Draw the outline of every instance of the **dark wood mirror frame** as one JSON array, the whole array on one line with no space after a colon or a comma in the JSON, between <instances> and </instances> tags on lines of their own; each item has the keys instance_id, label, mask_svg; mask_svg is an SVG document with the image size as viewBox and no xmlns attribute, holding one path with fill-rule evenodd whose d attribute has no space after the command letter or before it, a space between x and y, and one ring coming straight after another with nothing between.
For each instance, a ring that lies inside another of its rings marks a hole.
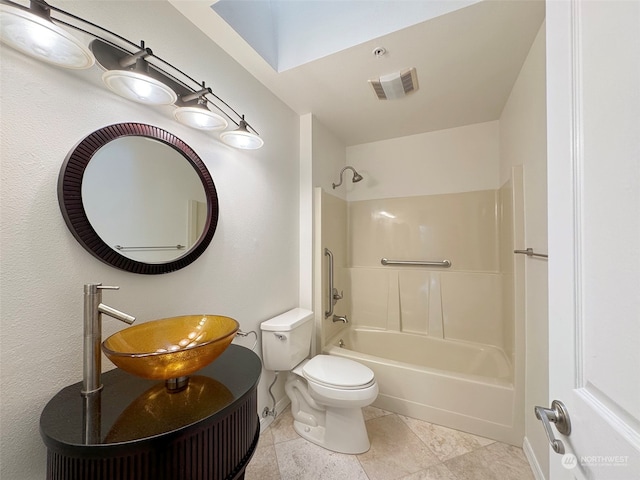
<instances>
[{"instance_id":1,"label":"dark wood mirror frame","mask_svg":"<svg viewBox=\"0 0 640 480\"><path fill-rule=\"evenodd\" d=\"M157 274L168 273L186 267L197 259L205 250L211 242L217 226L219 210L216 188L207 168L197 154L184 142L172 134L157 127L138 123L120 123L101 128L81 140L71 151L63 163L58 180L58 199L62 214L68 227L74 236L83 247L102 262L125 271L141 274ZM192 165L202 182L207 200L207 214L204 230L198 241L182 257L163 263L145 263L125 257L105 243L96 232L89 221L82 200L82 185L85 169L96 152L111 141L126 136L141 136L157 140L175 149Z\"/></svg>"}]
</instances>

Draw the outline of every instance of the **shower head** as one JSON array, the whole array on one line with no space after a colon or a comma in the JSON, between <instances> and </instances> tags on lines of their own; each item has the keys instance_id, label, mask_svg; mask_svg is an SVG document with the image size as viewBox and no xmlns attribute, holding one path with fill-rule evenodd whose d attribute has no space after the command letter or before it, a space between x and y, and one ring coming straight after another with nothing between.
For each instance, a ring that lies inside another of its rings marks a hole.
<instances>
[{"instance_id":1,"label":"shower head","mask_svg":"<svg viewBox=\"0 0 640 480\"><path fill-rule=\"evenodd\" d=\"M350 166L346 166L341 170L340 174L339 183L333 183L332 185L333 189L341 185L343 181L342 177L345 170L349 169L353 171L353 177L352 182L354 183L359 182L363 180L363 176L358 173L354 168Z\"/></svg>"}]
</instances>

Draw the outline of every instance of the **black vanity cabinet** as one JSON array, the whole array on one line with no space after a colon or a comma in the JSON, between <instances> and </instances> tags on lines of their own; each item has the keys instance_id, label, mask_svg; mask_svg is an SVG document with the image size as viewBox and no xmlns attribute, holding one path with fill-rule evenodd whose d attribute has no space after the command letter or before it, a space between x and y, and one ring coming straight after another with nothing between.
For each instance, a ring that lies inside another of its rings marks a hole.
<instances>
[{"instance_id":1,"label":"black vanity cabinet","mask_svg":"<svg viewBox=\"0 0 640 480\"><path fill-rule=\"evenodd\" d=\"M241 479L255 449L259 435L259 419L257 413L257 386L261 371L261 361L253 351L236 345L231 345L219 358L190 377L188 386L180 392L170 393L165 388L164 383L138 378L116 369L102 375L103 390L87 399L80 394L81 382L64 388L46 405L40 419L40 431L47 448L47 480L180 480Z\"/></svg>"}]
</instances>

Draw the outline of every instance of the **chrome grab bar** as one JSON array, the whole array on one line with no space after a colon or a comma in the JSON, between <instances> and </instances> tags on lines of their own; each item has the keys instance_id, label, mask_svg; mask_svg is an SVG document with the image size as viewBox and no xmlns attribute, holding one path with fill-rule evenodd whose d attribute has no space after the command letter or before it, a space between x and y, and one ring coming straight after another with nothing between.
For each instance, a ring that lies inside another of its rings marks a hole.
<instances>
[{"instance_id":1,"label":"chrome grab bar","mask_svg":"<svg viewBox=\"0 0 640 480\"><path fill-rule=\"evenodd\" d=\"M389 265L398 265L421 266L428 266L449 268L452 264L451 261L446 259L442 261L412 261L394 260L390 260L386 258L381 258L381 264L386 266Z\"/></svg>"},{"instance_id":2,"label":"chrome grab bar","mask_svg":"<svg viewBox=\"0 0 640 480\"><path fill-rule=\"evenodd\" d=\"M324 251L325 256L329 256L328 278L328 290L329 310L324 312L325 318L328 318L332 316L334 311L334 306L337 302L339 300L343 298L343 293L339 294L337 290L334 286L334 257L332 252L326 247Z\"/></svg>"},{"instance_id":3,"label":"chrome grab bar","mask_svg":"<svg viewBox=\"0 0 640 480\"><path fill-rule=\"evenodd\" d=\"M532 248L527 248L524 250L514 250L515 255L516 254L524 254L528 256L529 257L533 257L548 258L548 254L535 253Z\"/></svg>"}]
</instances>

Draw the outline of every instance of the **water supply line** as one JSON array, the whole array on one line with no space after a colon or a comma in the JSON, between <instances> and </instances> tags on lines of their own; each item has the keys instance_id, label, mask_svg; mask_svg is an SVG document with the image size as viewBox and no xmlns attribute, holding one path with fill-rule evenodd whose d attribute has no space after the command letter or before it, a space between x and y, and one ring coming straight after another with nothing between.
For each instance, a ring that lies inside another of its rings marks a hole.
<instances>
[{"instance_id":1,"label":"water supply line","mask_svg":"<svg viewBox=\"0 0 640 480\"><path fill-rule=\"evenodd\" d=\"M272 392L272 388L278 380L278 376L280 372L276 371L274 379L268 388L268 392L272 400L273 404L273 408L270 408L266 405L262 413L263 417L273 416L275 420L277 415L276 406L276 401L275 397Z\"/></svg>"},{"instance_id":2,"label":"water supply line","mask_svg":"<svg viewBox=\"0 0 640 480\"><path fill-rule=\"evenodd\" d=\"M270 409L267 405L262 412L263 417L273 416L274 418L278 415L275 408L276 404L276 399L272 392L272 388L275 384L278 378L279 372L276 371L274 380L270 385L268 391L273 403L273 408ZM240 337L245 338L251 334L254 334L255 340L251 348L251 350L255 351L255 348L258 342L258 337L257 332L253 330L246 332L239 330L236 333L236 337Z\"/></svg>"},{"instance_id":3,"label":"water supply line","mask_svg":"<svg viewBox=\"0 0 640 480\"><path fill-rule=\"evenodd\" d=\"M255 340L251 348L251 350L255 351L255 347L256 347L258 341L258 337L257 332L252 330L252 331L245 332L240 330L236 331L236 336L246 338L248 335L253 334L255 338Z\"/></svg>"}]
</instances>

